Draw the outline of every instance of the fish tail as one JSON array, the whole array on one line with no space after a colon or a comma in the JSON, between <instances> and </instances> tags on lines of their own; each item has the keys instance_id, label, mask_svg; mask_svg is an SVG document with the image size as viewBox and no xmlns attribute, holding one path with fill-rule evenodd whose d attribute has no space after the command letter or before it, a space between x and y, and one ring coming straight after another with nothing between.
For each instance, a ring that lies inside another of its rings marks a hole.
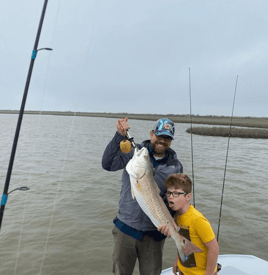
<instances>
[{"instance_id":1,"label":"fish tail","mask_svg":"<svg viewBox=\"0 0 268 275\"><path fill-rule=\"evenodd\" d=\"M201 249L184 237L182 236L179 233L175 235L177 236L172 238L175 240L176 245L178 249L178 252L180 257L183 262L187 259L188 256L194 253L201 253L202 251Z\"/></svg>"}]
</instances>

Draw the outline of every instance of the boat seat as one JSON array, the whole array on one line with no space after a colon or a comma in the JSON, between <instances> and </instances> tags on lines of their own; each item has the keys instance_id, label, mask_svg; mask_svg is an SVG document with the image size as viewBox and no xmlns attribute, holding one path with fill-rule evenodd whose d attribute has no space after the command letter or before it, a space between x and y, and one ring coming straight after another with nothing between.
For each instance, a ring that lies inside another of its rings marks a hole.
<instances>
[{"instance_id":1,"label":"boat seat","mask_svg":"<svg viewBox=\"0 0 268 275\"><path fill-rule=\"evenodd\" d=\"M249 275L249 274L234 267L230 266L227 266L223 268L222 267L221 271L218 272L219 275Z\"/></svg>"}]
</instances>

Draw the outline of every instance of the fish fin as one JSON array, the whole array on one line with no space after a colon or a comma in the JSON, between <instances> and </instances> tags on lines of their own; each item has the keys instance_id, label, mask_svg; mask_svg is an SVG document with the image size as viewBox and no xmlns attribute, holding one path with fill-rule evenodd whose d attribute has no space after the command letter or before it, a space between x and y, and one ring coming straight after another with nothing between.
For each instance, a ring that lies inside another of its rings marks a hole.
<instances>
[{"instance_id":1,"label":"fish fin","mask_svg":"<svg viewBox=\"0 0 268 275\"><path fill-rule=\"evenodd\" d=\"M135 199L136 197L135 196L134 187L133 187L136 183L136 181L134 177L130 176L131 190L132 198Z\"/></svg>"},{"instance_id":2,"label":"fish fin","mask_svg":"<svg viewBox=\"0 0 268 275\"><path fill-rule=\"evenodd\" d=\"M131 188L132 198L135 199L135 195L132 185Z\"/></svg>"},{"instance_id":3,"label":"fish fin","mask_svg":"<svg viewBox=\"0 0 268 275\"><path fill-rule=\"evenodd\" d=\"M180 257L183 262L187 259L188 256L194 253L201 253L202 251L201 249L184 237L182 236L178 233L178 240L177 237L175 241L178 249L178 253Z\"/></svg>"},{"instance_id":4,"label":"fish fin","mask_svg":"<svg viewBox=\"0 0 268 275\"><path fill-rule=\"evenodd\" d=\"M126 166L126 171L127 171L129 175L133 175L133 162L135 161L136 157L136 153L138 152L137 148L135 148L133 157L129 160Z\"/></svg>"},{"instance_id":5,"label":"fish fin","mask_svg":"<svg viewBox=\"0 0 268 275\"><path fill-rule=\"evenodd\" d=\"M126 171L127 171L129 175L131 175L132 169L132 164L133 160L131 159L130 159L126 166Z\"/></svg>"}]
</instances>

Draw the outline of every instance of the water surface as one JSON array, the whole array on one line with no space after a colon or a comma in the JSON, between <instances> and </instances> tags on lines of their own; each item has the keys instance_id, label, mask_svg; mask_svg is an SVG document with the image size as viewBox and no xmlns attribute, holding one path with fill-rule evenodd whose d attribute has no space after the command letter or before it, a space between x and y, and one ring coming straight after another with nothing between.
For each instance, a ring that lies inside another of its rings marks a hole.
<instances>
[{"instance_id":1,"label":"water surface","mask_svg":"<svg viewBox=\"0 0 268 275\"><path fill-rule=\"evenodd\" d=\"M110 118L72 117L25 115L23 122L9 190L22 186L27 186L31 188L28 192L16 191L10 195L5 210L0 236L0 255L1 259L0 274L54 275L89 274L111 274L111 257L113 242L111 232L113 225L112 221L117 212L121 185L121 171L111 172L104 171L101 166L101 160L104 149L115 133L116 119ZM219 241L221 254L252 254L268 261L268 235L266 231L268 224L268 210L267 201L268 187L267 183L268 173L268 141L233 138L230 142ZM217 232L227 145L227 138L213 137L193 136L194 164L194 176L196 207L209 219L215 232ZM0 114L1 135L0 152L0 176L3 187L6 174L18 116ZM192 171L190 135L184 131L190 126L186 124L176 124L175 140L172 145L184 167L184 172L191 176ZM137 143L149 138L149 133L154 122L130 120L131 134ZM176 248L173 239L168 239L165 246L163 268L172 266L176 253ZM134 274L138 274L137 267Z\"/></svg>"}]
</instances>

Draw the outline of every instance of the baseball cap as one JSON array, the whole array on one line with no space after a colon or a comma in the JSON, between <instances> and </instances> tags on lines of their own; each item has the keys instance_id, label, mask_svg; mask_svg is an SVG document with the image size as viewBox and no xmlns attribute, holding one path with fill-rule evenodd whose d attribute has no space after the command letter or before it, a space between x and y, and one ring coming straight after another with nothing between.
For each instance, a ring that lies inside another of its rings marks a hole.
<instances>
[{"instance_id":1,"label":"baseball cap","mask_svg":"<svg viewBox=\"0 0 268 275\"><path fill-rule=\"evenodd\" d=\"M167 118L162 118L156 121L152 130L154 131L155 135L159 136L163 135L167 135L174 139L175 127L174 123L170 120Z\"/></svg>"}]
</instances>

